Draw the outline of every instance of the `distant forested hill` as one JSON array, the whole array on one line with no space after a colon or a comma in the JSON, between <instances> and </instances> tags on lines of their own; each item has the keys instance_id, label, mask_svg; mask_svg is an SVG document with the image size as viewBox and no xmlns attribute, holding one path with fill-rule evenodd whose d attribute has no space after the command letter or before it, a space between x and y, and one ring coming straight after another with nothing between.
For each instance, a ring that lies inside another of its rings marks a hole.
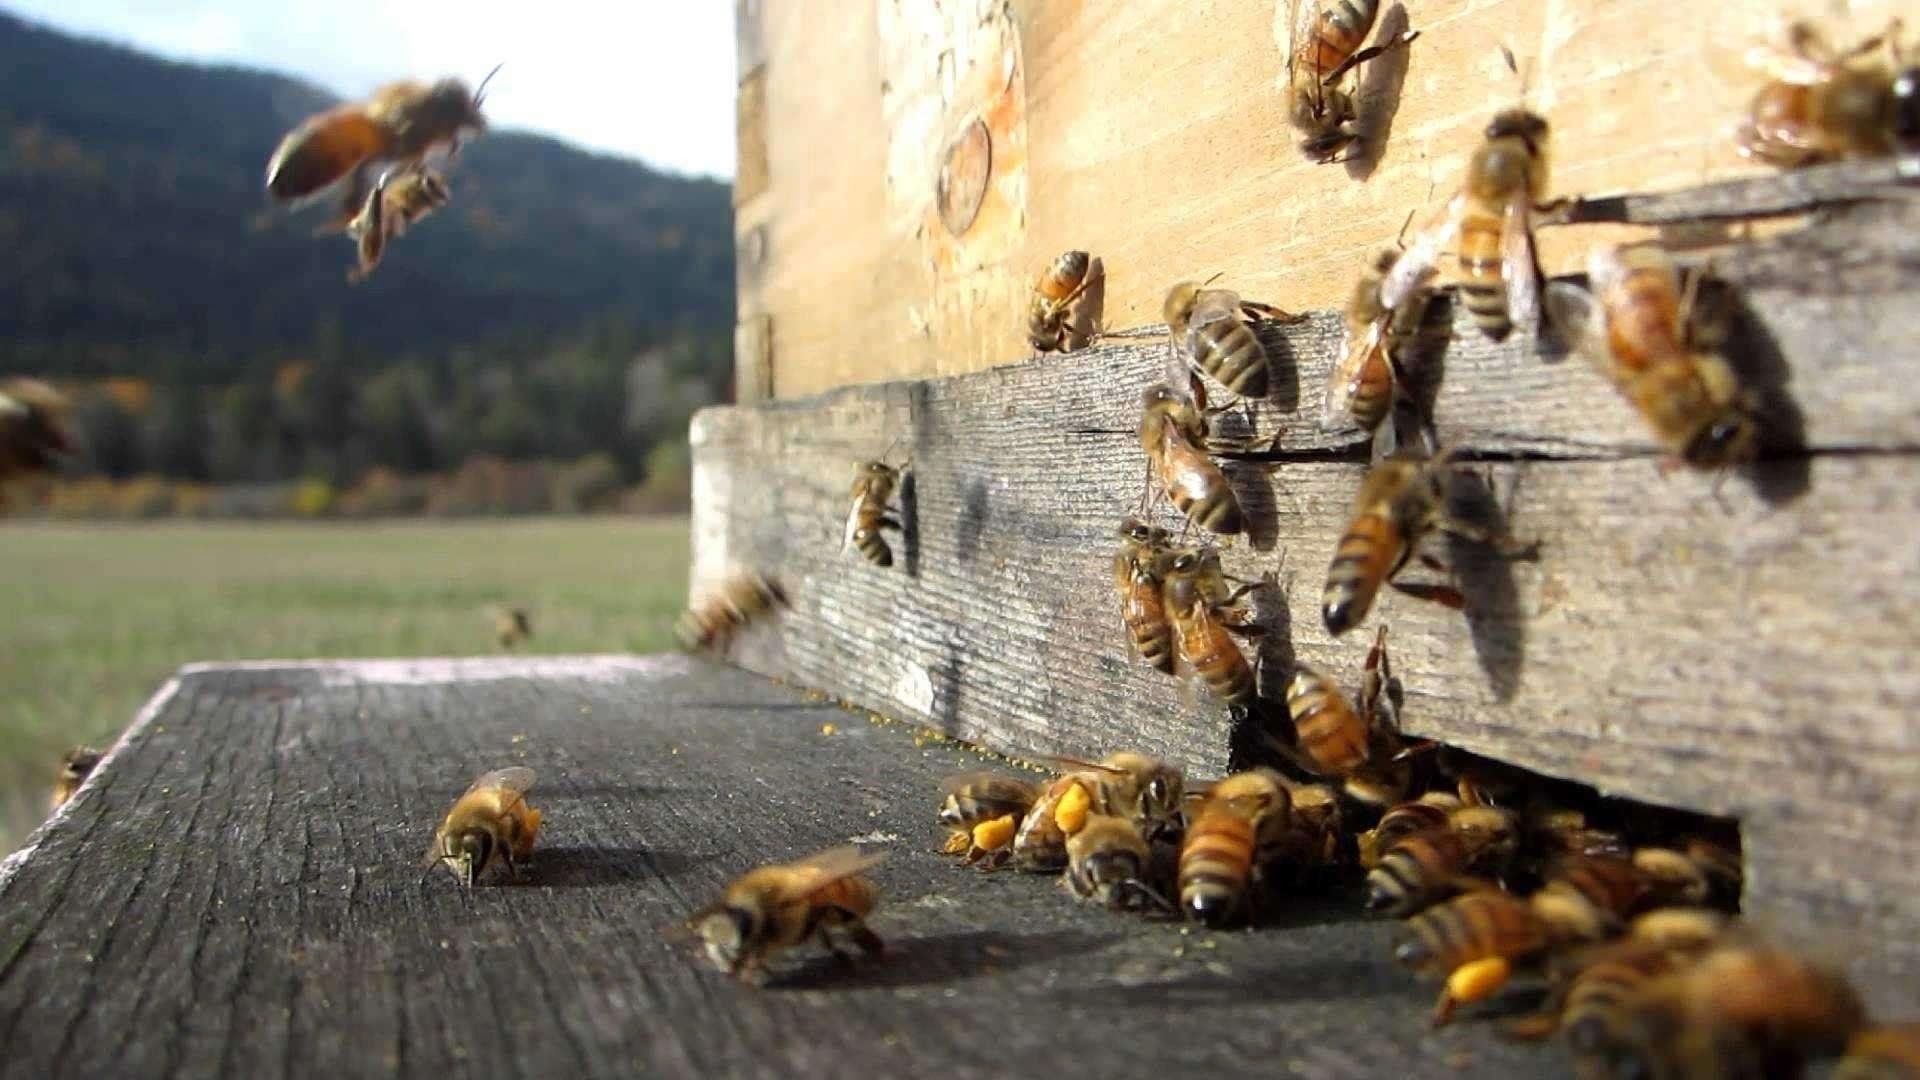
<instances>
[{"instance_id":1,"label":"distant forested hill","mask_svg":"<svg viewBox=\"0 0 1920 1080\"><path fill-rule=\"evenodd\" d=\"M228 407L230 426L272 426L234 398L271 396L273 370L300 361L330 382L406 384L425 412L406 423L461 438L417 451L398 467L446 468L474 451L522 458L603 449L636 466L656 433L633 431L635 403L619 401L627 386L692 380L678 401L725 395L733 308L731 213L726 184L665 174L636 162L586 153L544 137L493 131L470 144L450 173L455 203L393 244L377 274L357 287L344 280L353 252L346 239L311 236L318 212L290 215L271 206L262 186L265 162L284 131L331 101L309 85L261 71L174 63L0 15L0 374L26 372L66 379L133 377L153 383L168 414L186 412L196 434ZM347 407L322 456L337 473L357 415L352 390L334 385L326 407ZM304 448L287 449L291 420L277 432L225 433L244 461L247 439L273 437L280 471L303 468ZM392 433L364 432L352 461L379 464ZM169 459L126 463L105 471L180 471ZM223 464L188 461L187 471L223 479ZM661 371L634 373L635 357L650 353ZM588 425L548 444L543 431ZM394 72L395 77L439 77L453 72ZM150 432L142 445L184 440ZM393 414L392 393L372 413Z\"/></svg>"}]
</instances>

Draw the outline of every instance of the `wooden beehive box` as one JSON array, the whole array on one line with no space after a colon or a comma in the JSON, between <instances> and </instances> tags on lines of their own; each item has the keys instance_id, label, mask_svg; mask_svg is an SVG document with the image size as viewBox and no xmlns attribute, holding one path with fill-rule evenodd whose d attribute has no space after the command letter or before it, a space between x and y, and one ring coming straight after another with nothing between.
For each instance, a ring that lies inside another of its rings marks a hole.
<instances>
[{"instance_id":1,"label":"wooden beehive box","mask_svg":"<svg viewBox=\"0 0 1920 1080\"><path fill-rule=\"evenodd\" d=\"M1920 358L1920 160L1842 166L1780 178L1738 159L1729 136L1753 87L1728 78L1729 58L1778 26L1772 3L1737 0L1702 16L1651 1L1442 0L1388 5L1380 27L1422 31L1406 55L1366 72L1366 117L1387 135L1364 164L1314 166L1299 157L1282 116L1287 2L859 4L830 20L774 0L740 3L739 389L748 406L707 410L694 423L696 588L736 562L782 574L796 599L779 632L748 635L734 654L747 667L1006 751L1083 754L1134 744L1216 773L1227 760L1229 718L1129 658L1105 574L1116 520L1137 503L1143 465L1134 435L1140 390L1165 370L1158 306L1170 282L1217 272L1245 295L1316 314L1304 324L1263 330L1281 385L1256 409L1255 430L1281 436L1271 462L1233 470L1256 527L1226 560L1243 577L1278 571L1292 588L1262 610L1267 694L1296 656L1356 679L1368 632L1331 640L1317 615L1318 586L1367 460L1360 433L1321 426L1322 389L1339 340L1338 309L1359 267L1416 212L1449 195L1487 117L1523 92L1498 55L1504 43L1528 73L1527 100L1553 122L1554 195L1628 195L1583 203L1580 223L1540 234L1548 273L1577 271L1592 245L1654 234L1711 262L1740 309L1732 359L1768 400L1768 458L1727 478L1660 472L1643 423L1599 376L1528 330L1492 346L1454 311L1454 336L1421 376L1439 438L1473 466L1455 498L1493 505L1516 535L1541 541L1536 561L1505 562L1474 546L1437 542L1471 596L1465 614L1397 597L1384 601L1411 732L1639 800L1739 819L1748 858L1747 908L1786 933L1817 940L1841 926L1879 1004L1920 1007L1920 680L1913 657L1920 640L1920 396L1908 382ZM1022 316L1033 275L1069 246L1104 258L1106 328L1118 334L1088 352L1029 360ZM883 572L839 551L851 465L894 444L914 462L902 561ZM1897 5L1855 2L1840 25L1876 32ZM978 208L941 205L978 179Z\"/></svg>"}]
</instances>

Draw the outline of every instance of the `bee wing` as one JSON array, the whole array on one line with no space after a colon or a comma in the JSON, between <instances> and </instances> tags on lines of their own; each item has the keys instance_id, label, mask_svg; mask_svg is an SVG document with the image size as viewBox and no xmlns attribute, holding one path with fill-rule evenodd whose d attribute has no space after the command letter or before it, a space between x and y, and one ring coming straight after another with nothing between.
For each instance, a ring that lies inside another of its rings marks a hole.
<instances>
[{"instance_id":1,"label":"bee wing","mask_svg":"<svg viewBox=\"0 0 1920 1080\"><path fill-rule=\"evenodd\" d=\"M464 794L470 794L485 789L499 789L515 795L522 795L532 787L537 777L533 769L521 766L516 766L494 770L479 776Z\"/></svg>"},{"instance_id":2,"label":"bee wing","mask_svg":"<svg viewBox=\"0 0 1920 1080\"><path fill-rule=\"evenodd\" d=\"M1515 326L1531 329L1537 327L1540 307L1539 270L1532 243L1531 204L1527 195L1509 201L1504 211L1501 240L1501 266L1508 293L1508 315Z\"/></svg>"},{"instance_id":3,"label":"bee wing","mask_svg":"<svg viewBox=\"0 0 1920 1080\"><path fill-rule=\"evenodd\" d=\"M851 502L844 526L842 548L843 552L851 547L859 528L858 517L864 498L864 490L857 488L851 498Z\"/></svg>"},{"instance_id":4,"label":"bee wing","mask_svg":"<svg viewBox=\"0 0 1920 1080\"><path fill-rule=\"evenodd\" d=\"M1329 374L1323 417L1323 428L1330 430L1349 426L1347 414L1359 375L1368 357L1381 347L1386 327L1386 319L1375 319L1358 332L1351 323L1345 328L1341 354Z\"/></svg>"},{"instance_id":5,"label":"bee wing","mask_svg":"<svg viewBox=\"0 0 1920 1080\"><path fill-rule=\"evenodd\" d=\"M1548 285L1545 294L1545 305L1550 325L1568 347L1579 354L1604 373L1610 373L1611 365L1604 344L1605 316L1597 297L1586 289L1568 282L1553 282Z\"/></svg>"},{"instance_id":6,"label":"bee wing","mask_svg":"<svg viewBox=\"0 0 1920 1080\"><path fill-rule=\"evenodd\" d=\"M1125 775L1123 770L1097 763L1063 755L1042 755L1041 759L1060 767L1065 771L1088 770L1111 775Z\"/></svg>"},{"instance_id":7,"label":"bee wing","mask_svg":"<svg viewBox=\"0 0 1920 1080\"><path fill-rule=\"evenodd\" d=\"M1458 234L1463 196L1456 195L1443 210L1439 218L1422 230L1408 247L1395 261L1383 279L1380 288L1380 298L1383 306L1389 309L1397 308L1425 286L1434 274L1440 255L1450 248Z\"/></svg>"},{"instance_id":8,"label":"bee wing","mask_svg":"<svg viewBox=\"0 0 1920 1080\"><path fill-rule=\"evenodd\" d=\"M805 899L836 882L861 873L884 860L884 853L867 853L853 845L844 845L815 853L787 865L793 872L790 882L783 887L783 899L788 901Z\"/></svg>"},{"instance_id":9,"label":"bee wing","mask_svg":"<svg viewBox=\"0 0 1920 1080\"><path fill-rule=\"evenodd\" d=\"M979 770L950 775L940 782L940 792L943 797L954 794L964 788L972 788L1010 797L1021 796L1030 804L1039 794L1037 787L1023 779L987 770Z\"/></svg>"},{"instance_id":10,"label":"bee wing","mask_svg":"<svg viewBox=\"0 0 1920 1080\"><path fill-rule=\"evenodd\" d=\"M1322 0L1295 0L1288 41L1288 73L1290 84L1294 77L1294 70L1299 61L1302 48L1315 40L1321 15ZM1316 67L1312 74L1317 85L1326 73Z\"/></svg>"}]
</instances>

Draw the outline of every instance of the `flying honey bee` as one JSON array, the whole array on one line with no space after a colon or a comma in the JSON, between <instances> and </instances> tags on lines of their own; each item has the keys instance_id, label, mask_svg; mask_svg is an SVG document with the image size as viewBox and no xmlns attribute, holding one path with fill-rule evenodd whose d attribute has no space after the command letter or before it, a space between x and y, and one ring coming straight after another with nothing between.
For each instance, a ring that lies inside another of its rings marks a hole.
<instances>
[{"instance_id":1,"label":"flying honey bee","mask_svg":"<svg viewBox=\"0 0 1920 1080\"><path fill-rule=\"evenodd\" d=\"M1380 462L1369 472L1356 499L1353 517L1335 549L1322 597L1323 620L1330 633L1340 635L1365 620L1382 584L1391 582L1410 559L1422 539L1436 529L1510 551L1516 545L1477 524L1454 517L1447 511L1451 450L1429 459L1403 450ZM1414 595L1443 600L1457 607L1463 600L1449 587L1409 586L1395 583L1395 587Z\"/></svg>"},{"instance_id":2,"label":"flying honey bee","mask_svg":"<svg viewBox=\"0 0 1920 1080\"><path fill-rule=\"evenodd\" d=\"M1190 373L1188 397L1166 383L1150 387L1143 396L1142 417L1138 433L1147 461L1147 482L1150 490L1155 484L1194 525L1219 535L1239 534L1245 527L1240 504L1225 473L1208 455L1218 444L1211 438L1204 384Z\"/></svg>"},{"instance_id":3,"label":"flying honey bee","mask_svg":"<svg viewBox=\"0 0 1920 1080\"><path fill-rule=\"evenodd\" d=\"M348 273L348 280L355 283L364 280L380 263L389 240L402 236L414 223L450 202L451 194L444 177L436 170L423 167L395 176L391 173L383 175L360 211L346 226L347 234L357 243L358 265Z\"/></svg>"},{"instance_id":4,"label":"flying honey bee","mask_svg":"<svg viewBox=\"0 0 1920 1080\"><path fill-rule=\"evenodd\" d=\"M1432 294L1423 277L1397 306L1386 306L1381 297L1381 285L1400 253L1395 249L1383 249L1367 272L1362 274L1344 312L1344 326L1341 353L1329 375L1323 424L1328 430L1344 426L1348 417L1366 431L1373 432L1389 414L1416 350Z\"/></svg>"},{"instance_id":5,"label":"flying honey bee","mask_svg":"<svg viewBox=\"0 0 1920 1080\"><path fill-rule=\"evenodd\" d=\"M1292 829L1290 790L1268 769L1231 774L1200 795L1197 809L1191 811L1179 858L1177 883L1180 909L1190 917L1214 927L1251 913L1263 868L1280 853L1282 843Z\"/></svg>"},{"instance_id":6,"label":"flying honey bee","mask_svg":"<svg viewBox=\"0 0 1920 1080\"><path fill-rule=\"evenodd\" d=\"M70 799L98 764L103 756L102 752L90 747L80 746L67 751L61 758L50 800L50 810L56 810Z\"/></svg>"},{"instance_id":7,"label":"flying honey bee","mask_svg":"<svg viewBox=\"0 0 1920 1080\"><path fill-rule=\"evenodd\" d=\"M941 787L943 797L938 818L950 834L944 853L963 855L968 864L979 863L988 868L999 866L1011 855L1013 839L1019 823L1040 796L1034 785L1022 779L988 772L970 772L946 778Z\"/></svg>"},{"instance_id":8,"label":"flying honey bee","mask_svg":"<svg viewBox=\"0 0 1920 1080\"><path fill-rule=\"evenodd\" d=\"M268 161L266 188L279 201L303 200L349 177L338 222L341 226L360 212L369 195L369 170L382 163L401 171L419 168L433 151L445 146L453 153L466 131L484 132L487 124L480 110L489 76L471 93L463 81L451 78L432 83L405 81L384 85L364 101L346 104L307 119L285 136Z\"/></svg>"},{"instance_id":9,"label":"flying honey bee","mask_svg":"<svg viewBox=\"0 0 1920 1080\"><path fill-rule=\"evenodd\" d=\"M1419 972L1443 976L1445 983L1430 1020L1437 1026L1449 1022L1457 1005L1488 999L1505 987L1516 964L1536 957L1552 943L1546 928L1527 902L1497 890L1471 892L1423 912L1407 922L1407 936L1395 951L1397 961Z\"/></svg>"},{"instance_id":10,"label":"flying honey bee","mask_svg":"<svg viewBox=\"0 0 1920 1080\"><path fill-rule=\"evenodd\" d=\"M64 422L69 405L65 396L46 383L34 379L17 378L0 381L0 488L16 476L45 472L51 469L59 456L73 453L76 446ZM4 492L0 492L0 505L4 505Z\"/></svg>"},{"instance_id":11,"label":"flying honey bee","mask_svg":"<svg viewBox=\"0 0 1920 1080\"><path fill-rule=\"evenodd\" d=\"M1356 104L1351 94L1340 85L1345 74L1391 49L1407 45L1419 36L1417 31L1407 31L1382 44L1363 49L1381 8L1380 0L1295 0L1288 50L1289 120L1302 137L1299 150L1310 159L1323 163L1334 161L1341 150L1362 138Z\"/></svg>"},{"instance_id":12,"label":"flying honey bee","mask_svg":"<svg viewBox=\"0 0 1920 1080\"><path fill-rule=\"evenodd\" d=\"M1462 805L1461 800L1450 792L1436 791L1426 793L1414 800L1397 804L1384 812L1373 829L1362 832L1356 838L1357 857L1362 869L1371 870L1378 866L1383 853L1401 838L1432 829L1444 829L1451 813Z\"/></svg>"},{"instance_id":13,"label":"flying honey bee","mask_svg":"<svg viewBox=\"0 0 1920 1080\"><path fill-rule=\"evenodd\" d=\"M528 613L523 609L518 608L494 609L493 616L495 636L500 648L509 650L532 637L533 633Z\"/></svg>"},{"instance_id":14,"label":"flying honey bee","mask_svg":"<svg viewBox=\"0 0 1920 1080\"><path fill-rule=\"evenodd\" d=\"M1920 147L1920 59L1908 53L1900 44L1901 24L1896 18L1886 30L1844 51L1836 51L1810 22L1796 21L1788 29L1786 49L1758 50L1751 58L1772 77L1753 97L1748 119L1737 132L1738 149L1743 156L1786 169L1840 159L1886 156ZM1862 60L1884 44L1889 51L1890 66Z\"/></svg>"},{"instance_id":15,"label":"flying honey bee","mask_svg":"<svg viewBox=\"0 0 1920 1080\"><path fill-rule=\"evenodd\" d=\"M1113 910L1137 909L1149 906L1170 912L1174 907L1150 882L1152 857L1149 844L1129 819L1103 814L1091 814L1081 828L1067 839L1068 866L1063 881L1070 892L1083 899L1091 899Z\"/></svg>"},{"instance_id":16,"label":"flying honey bee","mask_svg":"<svg viewBox=\"0 0 1920 1080\"><path fill-rule=\"evenodd\" d=\"M1658 1080L1700 1077L1796 1076L1805 1056L1838 1052L1867 1022L1862 1001L1839 973L1794 954L1735 934L1715 945L1694 962L1646 982L1623 1009L1609 1056L1623 1075L1645 1076Z\"/></svg>"},{"instance_id":17,"label":"flying honey bee","mask_svg":"<svg viewBox=\"0 0 1920 1080\"><path fill-rule=\"evenodd\" d=\"M1216 548L1187 547L1169 553L1163 587L1165 605L1173 628L1176 655L1215 695L1230 706L1247 707L1256 694L1256 674L1231 633L1257 631L1240 599L1262 583L1250 583L1229 592Z\"/></svg>"},{"instance_id":18,"label":"flying honey bee","mask_svg":"<svg viewBox=\"0 0 1920 1080\"><path fill-rule=\"evenodd\" d=\"M1544 119L1521 108L1498 113L1486 129L1484 141L1469 160L1461 190L1451 199L1436 221L1423 230L1387 273L1379 292L1381 304L1395 311L1425 286L1443 252L1453 251L1459 265L1455 281L1462 302L1486 337L1502 341L1515 325L1532 326L1537 321L1539 305L1539 271L1533 247L1532 216L1544 196L1548 175L1548 125Z\"/></svg>"},{"instance_id":19,"label":"flying honey bee","mask_svg":"<svg viewBox=\"0 0 1920 1080\"><path fill-rule=\"evenodd\" d=\"M1404 835L1383 850L1375 867L1367 873L1367 910L1395 916L1406 916L1438 902L1458 890L1484 888L1486 883L1473 875L1502 872L1518 851L1518 823L1512 812L1487 806L1462 806L1448 813L1446 826Z\"/></svg>"},{"instance_id":20,"label":"flying honey bee","mask_svg":"<svg viewBox=\"0 0 1920 1080\"><path fill-rule=\"evenodd\" d=\"M1055 871L1068 863L1067 841L1095 813L1127 818L1149 842L1178 829L1185 782L1180 770L1157 758L1132 752L1117 752L1097 763L1055 758L1070 770L1044 787L1021 822L1013 842L1014 865L1029 871Z\"/></svg>"},{"instance_id":21,"label":"flying honey bee","mask_svg":"<svg viewBox=\"0 0 1920 1080\"><path fill-rule=\"evenodd\" d=\"M721 899L690 916L686 924L701 938L708 958L722 970L744 982L759 984L768 979L767 963L778 954L815 938L837 955L844 955L841 938L872 956L883 951L883 942L864 922L878 905L879 889L862 874L882 860L882 855L865 853L850 845L822 851L791 863L769 865L752 870L729 884Z\"/></svg>"},{"instance_id":22,"label":"flying honey bee","mask_svg":"<svg viewBox=\"0 0 1920 1080\"><path fill-rule=\"evenodd\" d=\"M1702 327L1692 314L1701 275L1690 276L1684 293L1670 256L1655 244L1596 250L1588 263L1593 292L1568 283L1553 283L1547 293L1548 310L1556 325L1637 410L1673 459L1696 468L1715 470L1751 459L1758 440L1758 398L1716 349L1724 328Z\"/></svg>"},{"instance_id":23,"label":"flying honey bee","mask_svg":"<svg viewBox=\"0 0 1920 1080\"><path fill-rule=\"evenodd\" d=\"M1349 700L1332 678L1302 662L1287 686L1286 701L1297 735L1297 759L1317 775L1340 778L1347 793L1357 800L1375 805L1390 805L1406 794L1411 768L1395 759L1401 748L1392 702L1386 691L1391 678L1386 651L1386 628L1383 624L1365 661L1362 688L1357 700Z\"/></svg>"},{"instance_id":24,"label":"flying honey bee","mask_svg":"<svg viewBox=\"0 0 1920 1080\"><path fill-rule=\"evenodd\" d=\"M1120 604L1122 625L1137 655L1155 669L1171 674L1175 665L1172 630L1162 595L1162 581L1171 538L1167 531L1150 525L1135 517L1126 517L1119 527L1120 546L1113 560L1113 579Z\"/></svg>"},{"instance_id":25,"label":"flying honey bee","mask_svg":"<svg viewBox=\"0 0 1920 1080\"><path fill-rule=\"evenodd\" d=\"M524 767L509 767L482 774L457 801L437 830L422 865L444 864L469 889L493 861L503 861L512 875L530 857L541 821L541 812L526 805L525 794L535 782L535 771Z\"/></svg>"},{"instance_id":26,"label":"flying honey bee","mask_svg":"<svg viewBox=\"0 0 1920 1080\"><path fill-rule=\"evenodd\" d=\"M1920 1075L1920 1021L1876 1026L1861 1030L1849 1040L1845 1053L1832 1074L1835 1080L1907 1080Z\"/></svg>"},{"instance_id":27,"label":"flying honey bee","mask_svg":"<svg viewBox=\"0 0 1920 1080\"><path fill-rule=\"evenodd\" d=\"M901 521L888 513L888 503L899 484L904 467L896 470L878 459L857 464L850 491L851 503L845 524L842 550L855 549L869 562L882 567L893 565L893 553L882 534L883 529L901 530Z\"/></svg>"},{"instance_id":28,"label":"flying honey bee","mask_svg":"<svg viewBox=\"0 0 1920 1080\"><path fill-rule=\"evenodd\" d=\"M1029 300L1027 322L1029 342L1039 352L1068 352L1085 346L1089 340L1070 322L1073 307L1099 279L1102 271L1086 251L1073 250L1064 253L1052 262L1036 281Z\"/></svg>"},{"instance_id":29,"label":"flying honey bee","mask_svg":"<svg viewBox=\"0 0 1920 1080\"><path fill-rule=\"evenodd\" d=\"M1249 320L1264 319L1289 323L1304 321L1304 315L1293 315L1271 305L1243 300L1231 290L1205 288L1206 283L1177 283L1168 293L1162 308L1172 349L1184 362L1193 364L1238 397L1264 398L1269 384L1268 357Z\"/></svg>"},{"instance_id":30,"label":"flying honey bee","mask_svg":"<svg viewBox=\"0 0 1920 1080\"><path fill-rule=\"evenodd\" d=\"M683 646L690 651L705 649L724 651L733 634L752 621L779 607L788 606L787 594L778 582L755 571L735 568L717 584L692 602L676 623L676 633Z\"/></svg>"}]
</instances>

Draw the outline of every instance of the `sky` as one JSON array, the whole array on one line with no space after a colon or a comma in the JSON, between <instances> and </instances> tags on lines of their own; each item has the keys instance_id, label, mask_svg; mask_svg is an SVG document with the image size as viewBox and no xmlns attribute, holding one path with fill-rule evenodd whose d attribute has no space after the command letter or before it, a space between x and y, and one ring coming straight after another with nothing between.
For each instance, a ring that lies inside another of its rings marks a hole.
<instances>
[{"instance_id":1,"label":"sky","mask_svg":"<svg viewBox=\"0 0 1920 1080\"><path fill-rule=\"evenodd\" d=\"M37 22L183 60L242 64L296 76L349 98L396 79L459 76L474 85L498 62L505 65L488 88L486 111L493 125L542 132L595 151L634 157L670 171L730 178L734 170L735 59L731 1L709 0L330 0L281 3L258 0L0 0L0 7Z\"/></svg>"}]
</instances>

